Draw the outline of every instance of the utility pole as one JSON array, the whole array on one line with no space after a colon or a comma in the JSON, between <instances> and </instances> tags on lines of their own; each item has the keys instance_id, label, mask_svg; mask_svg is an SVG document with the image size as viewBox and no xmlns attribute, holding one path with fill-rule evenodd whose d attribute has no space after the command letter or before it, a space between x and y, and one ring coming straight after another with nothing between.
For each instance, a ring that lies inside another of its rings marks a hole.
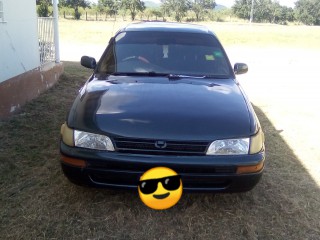
<instances>
[{"instance_id":1,"label":"utility pole","mask_svg":"<svg viewBox=\"0 0 320 240\"><path fill-rule=\"evenodd\" d=\"M250 23L252 23L253 19L254 3L254 0L252 0L251 6L250 19Z\"/></svg>"}]
</instances>

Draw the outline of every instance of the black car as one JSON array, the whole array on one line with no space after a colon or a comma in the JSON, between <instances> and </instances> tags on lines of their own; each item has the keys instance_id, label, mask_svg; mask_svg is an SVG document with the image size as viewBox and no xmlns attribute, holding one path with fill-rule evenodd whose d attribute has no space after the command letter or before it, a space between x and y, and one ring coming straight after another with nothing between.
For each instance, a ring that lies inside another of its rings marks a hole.
<instances>
[{"instance_id":1,"label":"black car","mask_svg":"<svg viewBox=\"0 0 320 240\"><path fill-rule=\"evenodd\" d=\"M81 89L61 129L61 163L63 171L70 181L77 184L91 186L136 189L141 175L146 171L154 167L169 167L181 176L184 191L235 192L251 190L260 180L264 167L265 154L264 143L264 135L254 110L234 75L248 72L247 64L237 63L232 67L221 44L213 32L201 25L155 22L132 23L118 32L112 37L98 64L94 58L85 56L80 60L83 66L94 69L93 73Z\"/></svg>"}]
</instances>

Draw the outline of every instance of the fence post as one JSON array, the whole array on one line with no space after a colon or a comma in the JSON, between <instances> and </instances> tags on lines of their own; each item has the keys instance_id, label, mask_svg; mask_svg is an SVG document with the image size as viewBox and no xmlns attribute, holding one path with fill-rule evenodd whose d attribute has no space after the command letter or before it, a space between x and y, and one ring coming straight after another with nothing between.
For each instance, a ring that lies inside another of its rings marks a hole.
<instances>
[{"instance_id":1,"label":"fence post","mask_svg":"<svg viewBox=\"0 0 320 240\"><path fill-rule=\"evenodd\" d=\"M60 63L60 56L59 41L59 37L58 20L59 16L57 0L53 0L53 4L54 20L54 34L55 52L55 61L56 63Z\"/></svg>"},{"instance_id":2,"label":"fence post","mask_svg":"<svg viewBox=\"0 0 320 240\"><path fill-rule=\"evenodd\" d=\"M87 20L87 11L86 13L86 22Z\"/></svg>"},{"instance_id":3,"label":"fence post","mask_svg":"<svg viewBox=\"0 0 320 240\"><path fill-rule=\"evenodd\" d=\"M96 11L96 22L98 19L97 16L98 18L98 13Z\"/></svg>"},{"instance_id":4,"label":"fence post","mask_svg":"<svg viewBox=\"0 0 320 240\"><path fill-rule=\"evenodd\" d=\"M63 16L64 14L64 20L66 17L65 12L64 10Z\"/></svg>"}]
</instances>

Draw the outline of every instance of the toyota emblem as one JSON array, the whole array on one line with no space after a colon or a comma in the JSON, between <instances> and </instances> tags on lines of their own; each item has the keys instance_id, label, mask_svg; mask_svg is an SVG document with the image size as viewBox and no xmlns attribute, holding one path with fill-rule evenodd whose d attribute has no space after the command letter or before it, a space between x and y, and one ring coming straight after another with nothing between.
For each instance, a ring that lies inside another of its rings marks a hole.
<instances>
[{"instance_id":1,"label":"toyota emblem","mask_svg":"<svg viewBox=\"0 0 320 240\"><path fill-rule=\"evenodd\" d=\"M163 149L167 147L167 145L166 141L156 141L155 143L155 147L161 149Z\"/></svg>"}]
</instances>

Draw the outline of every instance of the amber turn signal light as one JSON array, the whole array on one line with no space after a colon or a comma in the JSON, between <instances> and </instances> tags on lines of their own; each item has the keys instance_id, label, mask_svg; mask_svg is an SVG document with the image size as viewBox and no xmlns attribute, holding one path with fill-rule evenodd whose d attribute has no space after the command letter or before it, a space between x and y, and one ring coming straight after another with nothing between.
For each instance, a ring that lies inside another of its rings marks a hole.
<instances>
[{"instance_id":1,"label":"amber turn signal light","mask_svg":"<svg viewBox=\"0 0 320 240\"><path fill-rule=\"evenodd\" d=\"M68 157L64 155L61 155L61 158L62 162L63 162L67 164L72 165L74 166L83 168L86 167L86 161L79 159Z\"/></svg>"},{"instance_id":2,"label":"amber turn signal light","mask_svg":"<svg viewBox=\"0 0 320 240\"><path fill-rule=\"evenodd\" d=\"M258 172L262 170L264 165L264 161L262 161L262 162L256 165L245 166L241 166L237 168L237 174L252 173Z\"/></svg>"}]
</instances>

